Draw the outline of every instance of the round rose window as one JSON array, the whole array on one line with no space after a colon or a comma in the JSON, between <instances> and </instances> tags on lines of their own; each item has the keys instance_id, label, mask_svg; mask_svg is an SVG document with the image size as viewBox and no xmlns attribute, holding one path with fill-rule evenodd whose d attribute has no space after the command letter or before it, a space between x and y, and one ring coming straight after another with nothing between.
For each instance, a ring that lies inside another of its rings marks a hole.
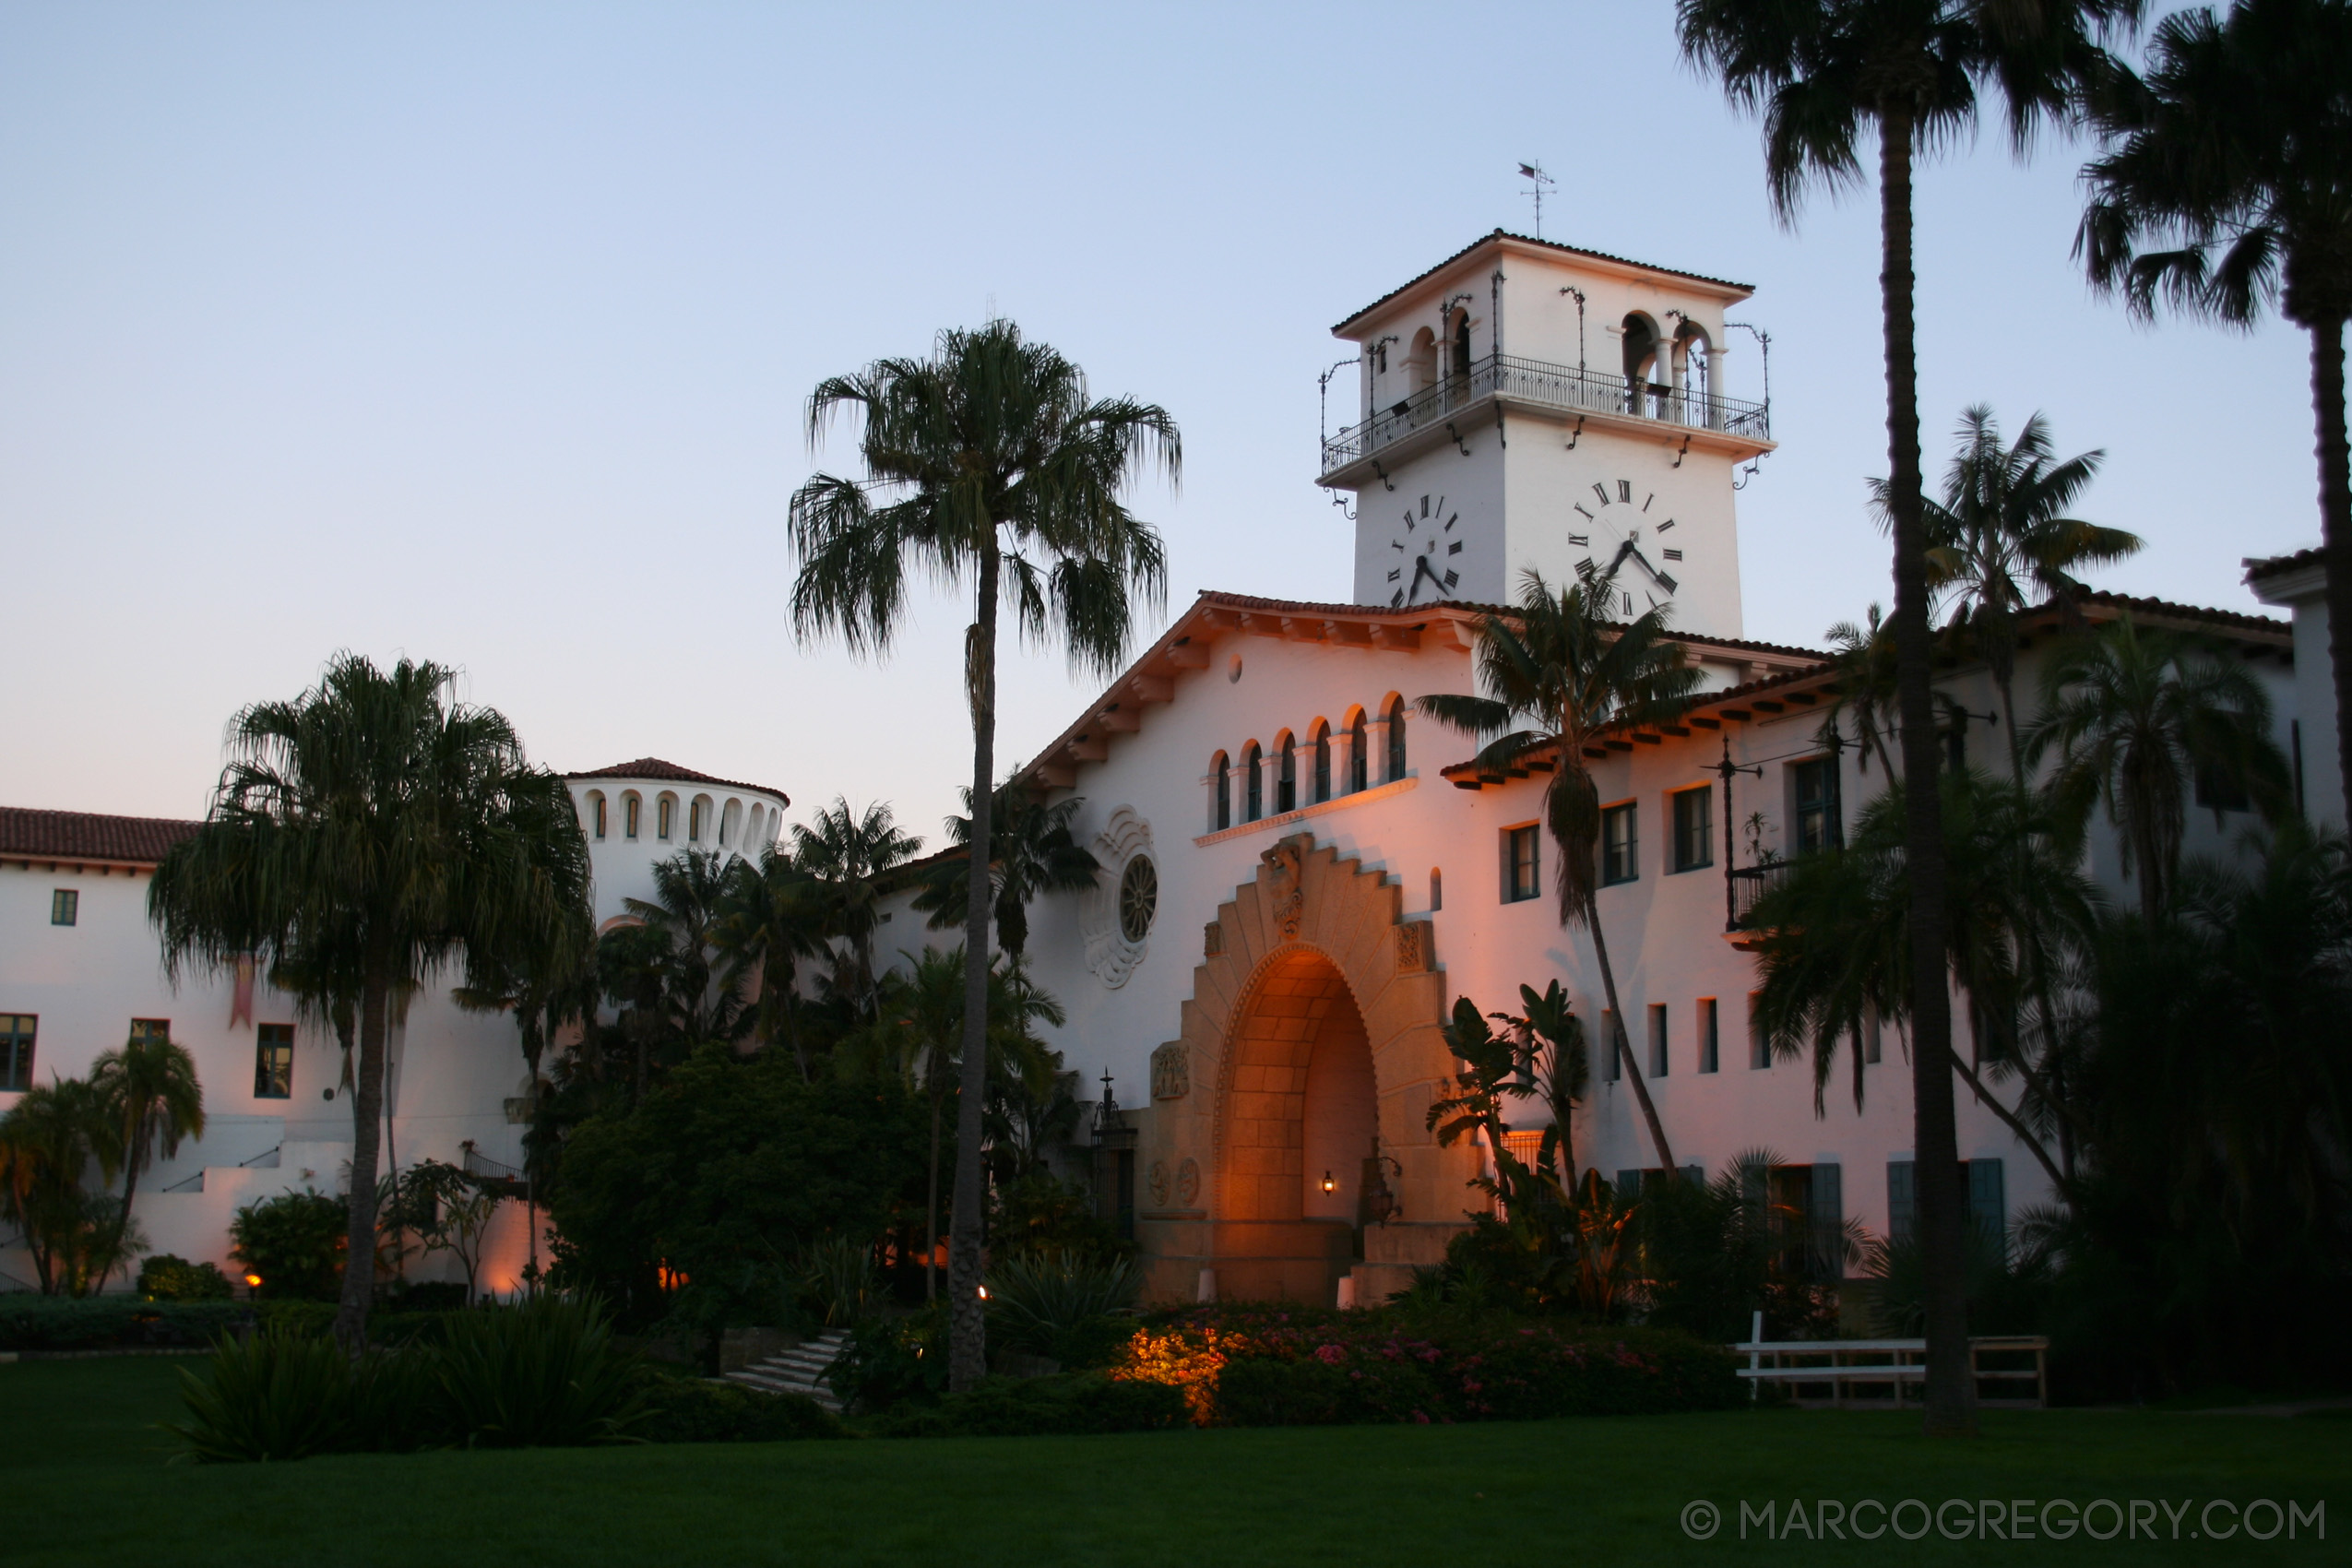
<instances>
[{"instance_id":1,"label":"round rose window","mask_svg":"<svg viewBox=\"0 0 2352 1568\"><path fill-rule=\"evenodd\" d=\"M1149 930L1156 913L1158 886L1156 869L1148 857L1138 855L1128 861L1121 875L1118 907L1121 933L1130 944L1141 944Z\"/></svg>"}]
</instances>

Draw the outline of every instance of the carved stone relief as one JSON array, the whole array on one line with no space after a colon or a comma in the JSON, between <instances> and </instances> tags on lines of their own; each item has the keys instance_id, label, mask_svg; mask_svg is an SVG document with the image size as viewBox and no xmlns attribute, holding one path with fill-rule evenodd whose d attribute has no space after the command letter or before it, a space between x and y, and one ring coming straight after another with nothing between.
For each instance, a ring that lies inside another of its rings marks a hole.
<instances>
[{"instance_id":1,"label":"carved stone relief","mask_svg":"<svg viewBox=\"0 0 2352 1568\"><path fill-rule=\"evenodd\" d=\"M1167 1206L1170 1191L1169 1171L1165 1160L1154 1160L1148 1168L1146 1182L1147 1189L1153 1206L1163 1209Z\"/></svg>"},{"instance_id":2,"label":"carved stone relief","mask_svg":"<svg viewBox=\"0 0 2352 1568\"><path fill-rule=\"evenodd\" d=\"M1189 1056L1186 1047L1180 1042L1170 1042L1155 1049L1150 1063L1152 1095L1155 1100L1182 1099L1188 1095L1190 1087Z\"/></svg>"},{"instance_id":3,"label":"carved stone relief","mask_svg":"<svg viewBox=\"0 0 2352 1568\"><path fill-rule=\"evenodd\" d=\"M1303 923L1304 907L1301 850L1298 843L1286 839L1263 852L1261 859L1269 870L1273 895L1271 913L1282 941L1297 941Z\"/></svg>"},{"instance_id":4,"label":"carved stone relief","mask_svg":"<svg viewBox=\"0 0 2352 1568\"><path fill-rule=\"evenodd\" d=\"M1201 1180L1199 1167L1194 1158L1187 1157L1179 1165L1175 1180L1175 1194L1179 1206L1188 1208L1195 1205L1200 1194Z\"/></svg>"}]
</instances>

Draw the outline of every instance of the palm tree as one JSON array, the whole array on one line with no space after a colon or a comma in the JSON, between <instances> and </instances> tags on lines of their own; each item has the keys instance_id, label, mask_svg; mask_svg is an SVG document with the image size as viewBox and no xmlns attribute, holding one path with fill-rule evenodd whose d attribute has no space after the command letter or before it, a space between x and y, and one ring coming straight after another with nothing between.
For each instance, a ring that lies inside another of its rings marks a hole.
<instances>
[{"instance_id":1,"label":"palm tree","mask_svg":"<svg viewBox=\"0 0 2352 1568\"><path fill-rule=\"evenodd\" d=\"M1946 769L1939 781L1947 854L1945 948L1936 985L1955 986L1966 996L1972 1027L1995 1079L2023 1073L2027 1091L2013 1109L1993 1096L1983 1072L1947 1051L1952 1071L2013 1128L2064 1193L2070 1176L2047 1152L2047 1135L2078 1114L2055 1067L2059 1042L2043 1016L2038 1051L2030 1046L2029 1014L2047 1005L2037 983L2086 939L2098 908L2097 896L2069 852L2042 797L1983 773ZM1811 1053L1818 1116L1841 1050L1848 1054L1855 1110L1865 1104L1864 1038L1873 1027L1900 1028L1916 1017L1903 783L1895 783L1862 809L1846 845L1801 858L1752 907L1761 975L1754 1019L1768 1047L1784 1059Z\"/></svg>"},{"instance_id":2,"label":"palm tree","mask_svg":"<svg viewBox=\"0 0 2352 1568\"><path fill-rule=\"evenodd\" d=\"M921 850L922 838L900 831L887 802L872 802L862 814L854 813L842 796L831 806L821 811L813 826L793 825L793 862L829 889L831 936L845 940L849 949L836 958L834 985L865 1018L871 1019L877 981L872 939L880 917L879 901L887 886L888 874Z\"/></svg>"},{"instance_id":3,"label":"palm tree","mask_svg":"<svg viewBox=\"0 0 2352 1568\"><path fill-rule=\"evenodd\" d=\"M1876 755L1886 777L1893 779L1896 771L1885 745L1885 735L1893 732L1896 696L1895 646L1890 629L1883 623L1881 606L1875 602L1869 605L1865 625L1841 620L1824 633L1836 675L1835 692L1823 716L1819 742L1840 748L1837 722L1842 714L1850 710L1855 716L1861 771L1867 774L1871 756Z\"/></svg>"},{"instance_id":4,"label":"palm tree","mask_svg":"<svg viewBox=\"0 0 2352 1568\"><path fill-rule=\"evenodd\" d=\"M2106 453L2097 449L2064 460L2056 459L2047 422L2038 411L2028 419L2014 443L2005 446L1990 407L1979 403L1964 410L1955 430L1957 450L1946 472L1942 500L1926 501L1930 587L1948 596L1947 633L1985 661L2000 695L2008 734L2013 780L2023 782L2013 691L2020 613L2038 601L2056 601L2070 612L2085 588L2072 573L2083 565L2109 564L2135 553L2144 542L2136 535L2064 515L2097 473Z\"/></svg>"},{"instance_id":5,"label":"palm tree","mask_svg":"<svg viewBox=\"0 0 2352 1568\"><path fill-rule=\"evenodd\" d=\"M2055 748L2059 759L2046 787L2068 828L2078 837L2101 806L2119 830L2120 870L2137 883L2143 914L2152 921L2163 908L2180 862L2187 810L2192 792L2207 795L2220 826L2225 802L2243 798L2273 820L2286 811L2290 795L2287 765L2272 737L2272 704L2260 680L2225 648L2197 636L2143 631L2128 614L2057 649L2041 676L2041 717L2023 736L2029 762Z\"/></svg>"},{"instance_id":6,"label":"palm tree","mask_svg":"<svg viewBox=\"0 0 2352 1568\"><path fill-rule=\"evenodd\" d=\"M1965 1256L1953 1094L1949 1077L1931 1064L1950 1046L1950 1009L1936 988L1943 898L1928 573L1914 312L1913 176L1916 155L1957 139L1975 126L1980 82L1998 83L2015 150L2023 153L2037 123L2061 113L2105 58L2096 36L2109 25L2135 25L2144 0L1678 0L1678 26L1684 57L1718 76L1735 104L1763 111L1767 181L1775 208L1791 221L1810 184L1836 188L1863 179L1856 148L1867 128L1878 136L1889 469L1885 503L1894 535L1895 633L1904 768L1912 819L1907 830L1917 989L1914 1109L1930 1340L1925 1401L1929 1435L1973 1435L1975 1429L1966 1353Z\"/></svg>"},{"instance_id":7,"label":"palm tree","mask_svg":"<svg viewBox=\"0 0 2352 1568\"><path fill-rule=\"evenodd\" d=\"M154 1153L172 1158L184 1138L202 1136L205 1125L202 1089L191 1052L167 1039L134 1035L120 1048L101 1053L93 1063L88 1080L99 1109L113 1129L108 1141L116 1148L124 1175L121 1217L115 1227L117 1241L129 1225L138 1176ZM105 1275L101 1273L93 1288L103 1288Z\"/></svg>"},{"instance_id":8,"label":"palm tree","mask_svg":"<svg viewBox=\"0 0 2352 1568\"><path fill-rule=\"evenodd\" d=\"M1507 616L1488 616L1479 623L1477 665L1484 696L1441 693L1420 699L1420 711L1484 742L1475 760L1481 771L1501 774L1534 753L1552 753L1554 767L1545 791L1545 818L1556 849L1559 917L1563 927L1588 930L1599 965L1615 1039L1602 1047L1619 1053L1667 1180L1679 1169L1629 1040L1597 900L1599 796L1585 752L1619 729L1673 722L1698 689L1702 674L1666 635L1663 612L1655 609L1628 623L1614 621L1615 576L1586 562L1574 582L1556 591L1532 568L1522 574L1519 605Z\"/></svg>"},{"instance_id":9,"label":"palm tree","mask_svg":"<svg viewBox=\"0 0 2352 1568\"><path fill-rule=\"evenodd\" d=\"M2100 74L2087 101L2107 149L2083 171L2090 196L2075 244L2095 286L2121 291L2135 315L2152 317L2158 302L2244 330L2271 304L2309 334L2327 600L2334 629L2330 656L2339 707L2352 712L2352 461L2346 448L2345 327L2352 313L2352 104L2343 88L2352 53L2352 8L2339 0L2238 0L2223 20L2209 6L2175 12L2156 27L2144 77L2119 65ZM2336 727L2342 782L2352 810L2352 726Z\"/></svg>"},{"instance_id":10,"label":"palm tree","mask_svg":"<svg viewBox=\"0 0 2352 1568\"><path fill-rule=\"evenodd\" d=\"M204 826L167 853L150 883L148 915L160 931L167 973L222 968L249 954L303 960L323 953L353 956L359 1032L348 1256L373 1256L386 1047L394 996L456 958L477 969L505 954L546 944L584 912L590 880L587 843L564 779L529 765L511 727L497 712L456 700L454 670L403 659L386 672L359 655L333 659L318 684L290 702L260 703L239 713L230 724L229 757ZM364 1345L373 1271L346 1268L335 1333L354 1354Z\"/></svg>"},{"instance_id":11,"label":"palm tree","mask_svg":"<svg viewBox=\"0 0 2352 1568\"><path fill-rule=\"evenodd\" d=\"M1024 784L1010 779L998 788L991 814L991 884L994 890L993 916L1003 949L1016 966L1024 958L1028 936L1027 904L1042 893L1079 891L1093 885L1102 868L1096 857L1075 839L1069 825L1085 802L1080 796L1047 805ZM956 923L968 906L971 821L968 816L949 816L944 823L951 840L968 852L939 862L912 907L931 913L930 927L940 930ZM970 808L970 790L963 790L967 810Z\"/></svg>"},{"instance_id":12,"label":"palm tree","mask_svg":"<svg viewBox=\"0 0 2352 1568\"><path fill-rule=\"evenodd\" d=\"M802 563L792 595L798 634L838 633L854 651L886 651L905 618L909 569L972 586L963 681L973 720L972 841L992 844L997 630L1001 607L1033 638L1060 635L1075 664L1111 675L1130 642L1136 596L1155 611L1164 599L1166 569L1160 537L1120 501L1140 467L1156 462L1172 484L1181 470L1180 433L1166 410L1123 398L1091 399L1079 369L1047 346L1027 342L1012 323L995 320L978 329L943 332L931 359L889 359L820 384L810 398L807 430L813 444L841 410L860 414L866 481L817 473L792 496L792 539ZM966 927L968 990L951 1247L951 1388L966 1389L985 1374L985 1327L980 1301L982 1216L981 1121L985 1095L990 890L986 879L971 877Z\"/></svg>"},{"instance_id":13,"label":"palm tree","mask_svg":"<svg viewBox=\"0 0 2352 1568\"><path fill-rule=\"evenodd\" d=\"M725 964L725 983L738 988L746 976L756 975L756 989L751 1000L756 1039L766 1046L788 1042L805 1083L814 1077L802 1021L798 982L800 962L828 952L829 905L827 885L797 864L790 852L770 845L756 866L745 860L731 866L726 906L713 937Z\"/></svg>"},{"instance_id":14,"label":"palm tree","mask_svg":"<svg viewBox=\"0 0 2352 1568\"><path fill-rule=\"evenodd\" d=\"M30 1253L42 1294L83 1293L96 1216L79 1185L87 1167L95 1160L109 1179L117 1166L114 1128L86 1080L56 1079L48 1085L34 1085L0 1120L0 1215L18 1228Z\"/></svg>"},{"instance_id":15,"label":"palm tree","mask_svg":"<svg viewBox=\"0 0 2352 1568\"><path fill-rule=\"evenodd\" d=\"M735 987L721 983L717 971L718 934L730 908L731 884L728 864L719 852L689 849L653 864L654 900L624 899L624 906L665 947L666 987L659 1003L666 1022L689 1050L707 1041L737 1038L750 1023Z\"/></svg>"}]
</instances>

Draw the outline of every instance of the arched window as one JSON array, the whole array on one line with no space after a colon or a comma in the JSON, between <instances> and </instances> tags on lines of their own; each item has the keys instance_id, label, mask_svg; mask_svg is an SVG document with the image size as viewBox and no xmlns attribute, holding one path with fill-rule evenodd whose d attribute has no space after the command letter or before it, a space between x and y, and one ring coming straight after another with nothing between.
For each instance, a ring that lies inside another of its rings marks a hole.
<instances>
[{"instance_id":1,"label":"arched window","mask_svg":"<svg viewBox=\"0 0 2352 1568\"><path fill-rule=\"evenodd\" d=\"M1297 810L1296 747L1292 734L1286 731L1277 737L1277 784L1275 809L1277 815Z\"/></svg>"},{"instance_id":2,"label":"arched window","mask_svg":"<svg viewBox=\"0 0 2352 1568\"><path fill-rule=\"evenodd\" d=\"M1332 799L1332 749L1328 724L1318 720L1314 731L1313 800L1318 803Z\"/></svg>"},{"instance_id":3,"label":"arched window","mask_svg":"<svg viewBox=\"0 0 2352 1568\"><path fill-rule=\"evenodd\" d=\"M1211 820L1212 831L1221 831L1231 826L1230 769L1227 754L1220 750L1214 757L1211 772L1213 791Z\"/></svg>"},{"instance_id":4,"label":"arched window","mask_svg":"<svg viewBox=\"0 0 2352 1568\"><path fill-rule=\"evenodd\" d=\"M1350 726L1351 741L1348 766L1348 788L1350 792L1359 792L1367 789L1369 777L1368 726L1362 712L1359 710Z\"/></svg>"},{"instance_id":5,"label":"arched window","mask_svg":"<svg viewBox=\"0 0 2352 1568\"><path fill-rule=\"evenodd\" d=\"M589 798L592 836L597 840L603 840L607 835L607 800L600 791L590 791Z\"/></svg>"},{"instance_id":6,"label":"arched window","mask_svg":"<svg viewBox=\"0 0 2352 1568\"><path fill-rule=\"evenodd\" d=\"M1432 867L1429 874L1429 905L1432 913L1443 909L1443 880L1441 869Z\"/></svg>"},{"instance_id":7,"label":"arched window","mask_svg":"<svg viewBox=\"0 0 2352 1568\"><path fill-rule=\"evenodd\" d=\"M625 837L634 840L640 836L641 798L633 791L624 796L624 829Z\"/></svg>"},{"instance_id":8,"label":"arched window","mask_svg":"<svg viewBox=\"0 0 2352 1568\"><path fill-rule=\"evenodd\" d=\"M1469 318L1466 310L1457 310L1455 315L1451 336L1452 361L1450 370L1455 377L1467 377L1471 370L1471 345Z\"/></svg>"},{"instance_id":9,"label":"arched window","mask_svg":"<svg viewBox=\"0 0 2352 1568\"><path fill-rule=\"evenodd\" d=\"M1658 361L1659 334L1654 324L1639 312L1627 314L1622 322L1623 336L1622 351L1630 410L1639 415L1650 411L1650 388L1661 372Z\"/></svg>"},{"instance_id":10,"label":"arched window","mask_svg":"<svg viewBox=\"0 0 2352 1568\"><path fill-rule=\"evenodd\" d=\"M1246 748L1243 757L1245 801L1244 821L1257 821L1263 816L1263 778L1262 752L1254 742Z\"/></svg>"},{"instance_id":11,"label":"arched window","mask_svg":"<svg viewBox=\"0 0 2352 1568\"><path fill-rule=\"evenodd\" d=\"M742 802L737 799L730 799L721 810L719 826L719 837L721 847L740 846L743 810Z\"/></svg>"},{"instance_id":12,"label":"arched window","mask_svg":"<svg viewBox=\"0 0 2352 1568\"><path fill-rule=\"evenodd\" d=\"M1417 393L1435 383L1437 353L1435 334L1427 327L1422 327L1415 333L1408 350L1407 369L1409 392Z\"/></svg>"},{"instance_id":13,"label":"arched window","mask_svg":"<svg viewBox=\"0 0 2352 1568\"><path fill-rule=\"evenodd\" d=\"M658 798L656 833L659 839L667 840L671 837L674 826L674 813L677 800L672 794L665 793Z\"/></svg>"},{"instance_id":14,"label":"arched window","mask_svg":"<svg viewBox=\"0 0 2352 1568\"><path fill-rule=\"evenodd\" d=\"M697 796L689 805L688 838L690 842L698 842L702 840L707 802Z\"/></svg>"},{"instance_id":15,"label":"arched window","mask_svg":"<svg viewBox=\"0 0 2352 1568\"><path fill-rule=\"evenodd\" d=\"M1406 710L1403 699L1399 696L1392 700L1387 716L1386 754L1386 781L1396 781L1407 776Z\"/></svg>"}]
</instances>

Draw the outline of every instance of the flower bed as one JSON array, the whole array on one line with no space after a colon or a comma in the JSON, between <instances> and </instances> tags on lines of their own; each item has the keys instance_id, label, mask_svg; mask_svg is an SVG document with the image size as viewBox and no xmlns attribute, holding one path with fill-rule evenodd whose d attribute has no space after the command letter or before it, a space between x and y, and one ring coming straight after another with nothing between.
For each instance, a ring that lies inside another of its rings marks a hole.
<instances>
[{"instance_id":1,"label":"flower bed","mask_svg":"<svg viewBox=\"0 0 2352 1568\"><path fill-rule=\"evenodd\" d=\"M1584 1414L1636 1414L1730 1408L1744 1398L1729 1353L1678 1333L1550 1319L1405 1313L1394 1309L1348 1313L1274 1304L1233 1304L1158 1315L1137 1331L1113 1376L1171 1384L1182 1390L1196 1424L1273 1425L1520 1420Z\"/></svg>"}]
</instances>

